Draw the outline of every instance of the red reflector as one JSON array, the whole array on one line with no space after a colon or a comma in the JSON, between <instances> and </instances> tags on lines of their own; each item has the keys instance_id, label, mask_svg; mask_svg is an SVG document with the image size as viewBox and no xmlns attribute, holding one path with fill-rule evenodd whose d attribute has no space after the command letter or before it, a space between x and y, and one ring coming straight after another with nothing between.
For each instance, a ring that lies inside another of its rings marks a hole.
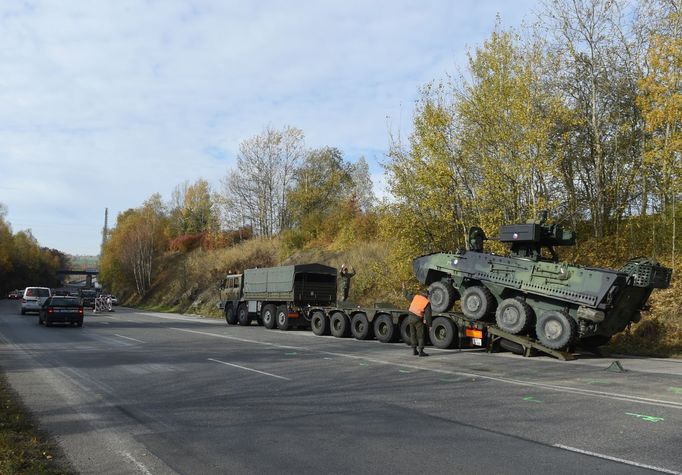
<instances>
[{"instance_id":1,"label":"red reflector","mask_svg":"<svg viewBox=\"0 0 682 475\"><path fill-rule=\"evenodd\" d=\"M79 314L83 314L84 312L84 311L83 307L79 307L78 312Z\"/></svg>"},{"instance_id":2,"label":"red reflector","mask_svg":"<svg viewBox=\"0 0 682 475\"><path fill-rule=\"evenodd\" d=\"M54 313L54 309L52 307L48 307L48 313Z\"/></svg>"},{"instance_id":3,"label":"red reflector","mask_svg":"<svg viewBox=\"0 0 682 475\"><path fill-rule=\"evenodd\" d=\"M288 317L291 318L299 318L299 314L297 313L288 313Z\"/></svg>"},{"instance_id":4,"label":"red reflector","mask_svg":"<svg viewBox=\"0 0 682 475\"><path fill-rule=\"evenodd\" d=\"M483 332L484 331L473 328L466 328L466 337L473 338L483 338Z\"/></svg>"}]
</instances>

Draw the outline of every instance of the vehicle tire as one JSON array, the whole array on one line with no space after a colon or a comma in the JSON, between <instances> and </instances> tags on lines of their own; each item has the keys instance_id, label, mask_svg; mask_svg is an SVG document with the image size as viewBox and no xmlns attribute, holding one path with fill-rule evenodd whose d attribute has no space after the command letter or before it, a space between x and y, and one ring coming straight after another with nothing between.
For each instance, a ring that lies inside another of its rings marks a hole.
<instances>
[{"instance_id":1,"label":"vehicle tire","mask_svg":"<svg viewBox=\"0 0 682 475\"><path fill-rule=\"evenodd\" d=\"M240 304L237 310L237 315L238 323L243 326L247 326L251 325L251 317L248 311L248 305L245 301L244 303Z\"/></svg>"},{"instance_id":2,"label":"vehicle tire","mask_svg":"<svg viewBox=\"0 0 682 475\"><path fill-rule=\"evenodd\" d=\"M448 349L454 347L457 341L458 341L457 336L458 333L456 324L450 319L446 317L436 317L433 321L429 332L430 340L435 347L443 349Z\"/></svg>"},{"instance_id":3,"label":"vehicle tire","mask_svg":"<svg viewBox=\"0 0 682 475\"><path fill-rule=\"evenodd\" d=\"M336 312L331 315L330 320L330 328L331 334L335 337L340 338L344 338L350 336L350 322L347 316L340 312Z\"/></svg>"},{"instance_id":4,"label":"vehicle tire","mask_svg":"<svg viewBox=\"0 0 682 475\"><path fill-rule=\"evenodd\" d=\"M399 323L400 337L401 339L406 345L411 346L411 333L409 325L409 316L405 316Z\"/></svg>"},{"instance_id":5,"label":"vehicle tire","mask_svg":"<svg viewBox=\"0 0 682 475\"><path fill-rule=\"evenodd\" d=\"M26 311L23 309L21 309L21 315L26 315Z\"/></svg>"},{"instance_id":6,"label":"vehicle tire","mask_svg":"<svg viewBox=\"0 0 682 475\"><path fill-rule=\"evenodd\" d=\"M395 341L398 335L399 331L389 315L383 314L377 317L374 321L374 333L376 338L380 341L384 343L390 343Z\"/></svg>"},{"instance_id":7,"label":"vehicle tire","mask_svg":"<svg viewBox=\"0 0 682 475\"><path fill-rule=\"evenodd\" d=\"M445 312L451 310L456 298L456 291L449 282L442 281L438 281L432 283L429 287L429 300L433 312Z\"/></svg>"},{"instance_id":8,"label":"vehicle tire","mask_svg":"<svg viewBox=\"0 0 682 475\"><path fill-rule=\"evenodd\" d=\"M83 325L83 321L78 321L77 323L76 321L76 326L78 327L82 327Z\"/></svg>"},{"instance_id":9,"label":"vehicle tire","mask_svg":"<svg viewBox=\"0 0 682 475\"><path fill-rule=\"evenodd\" d=\"M50 327L52 326L52 322L46 317L44 321L44 323L46 327Z\"/></svg>"},{"instance_id":10,"label":"vehicle tire","mask_svg":"<svg viewBox=\"0 0 682 475\"><path fill-rule=\"evenodd\" d=\"M532 323L533 312L530 306L522 299L517 297L504 299L499 305L496 311L496 322L498 327L502 330L512 334L525 334Z\"/></svg>"},{"instance_id":11,"label":"vehicle tire","mask_svg":"<svg viewBox=\"0 0 682 475\"><path fill-rule=\"evenodd\" d=\"M267 329L274 329L277 325L277 307L273 304L268 304L263 307L262 312L261 319L262 317L263 326Z\"/></svg>"},{"instance_id":12,"label":"vehicle tire","mask_svg":"<svg viewBox=\"0 0 682 475\"><path fill-rule=\"evenodd\" d=\"M279 330L286 331L291 328L290 322L288 316L288 310L286 306L277 306L276 321L276 325Z\"/></svg>"},{"instance_id":13,"label":"vehicle tire","mask_svg":"<svg viewBox=\"0 0 682 475\"><path fill-rule=\"evenodd\" d=\"M39 312L38 325L43 325L42 313L41 315Z\"/></svg>"},{"instance_id":14,"label":"vehicle tire","mask_svg":"<svg viewBox=\"0 0 682 475\"><path fill-rule=\"evenodd\" d=\"M365 313L357 313L352 317L351 322L351 332L354 337L358 340L367 340L373 338L372 328Z\"/></svg>"},{"instance_id":15,"label":"vehicle tire","mask_svg":"<svg viewBox=\"0 0 682 475\"><path fill-rule=\"evenodd\" d=\"M551 349L560 349L572 345L577 335L577 322L564 312L553 310L544 312L537 318L536 329L537 338L541 344Z\"/></svg>"},{"instance_id":16,"label":"vehicle tire","mask_svg":"<svg viewBox=\"0 0 682 475\"><path fill-rule=\"evenodd\" d=\"M314 334L319 336L326 335L330 335L330 325L329 318L325 315L323 311L318 310L311 313L311 328Z\"/></svg>"},{"instance_id":17,"label":"vehicle tire","mask_svg":"<svg viewBox=\"0 0 682 475\"><path fill-rule=\"evenodd\" d=\"M524 355L524 349L522 345L518 343L505 339L499 339L499 346L503 349L518 355Z\"/></svg>"},{"instance_id":18,"label":"vehicle tire","mask_svg":"<svg viewBox=\"0 0 682 475\"><path fill-rule=\"evenodd\" d=\"M467 317L473 320L482 320L494 311L495 303L495 299L490 290L482 286L473 286L465 289L461 297L461 309L463 314Z\"/></svg>"},{"instance_id":19,"label":"vehicle tire","mask_svg":"<svg viewBox=\"0 0 682 475\"><path fill-rule=\"evenodd\" d=\"M226 304L224 312L225 314L225 318L228 325L235 325L239 322L238 321L237 315L232 304Z\"/></svg>"}]
</instances>

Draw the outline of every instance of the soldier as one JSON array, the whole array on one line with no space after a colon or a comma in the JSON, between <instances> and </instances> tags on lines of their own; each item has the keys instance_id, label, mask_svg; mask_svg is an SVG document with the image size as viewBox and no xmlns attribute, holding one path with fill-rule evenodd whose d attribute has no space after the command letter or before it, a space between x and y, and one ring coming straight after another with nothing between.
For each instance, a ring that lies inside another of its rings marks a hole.
<instances>
[{"instance_id":1,"label":"soldier","mask_svg":"<svg viewBox=\"0 0 682 475\"><path fill-rule=\"evenodd\" d=\"M408 315L410 332L411 346L413 351L413 355L421 357L430 356L424 351L425 341L425 328L430 328L432 321L432 315L431 306L426 292L421 292L414 294L407 291L403 282L403 292L406 299L411 302Z\"/></svg>"},{"instance_id":2,"label":"soldier","mask_svg":"<svg viewBox=\"0 0 682 475\"><path fill-rule=\"evenodd\" d=\"M352 272L349 272L346 264L342 264L340 272L341 284L342 302L345 302L348 298L349 293L350 289L350 280L356 273L354 268L352 268Z\"/></svg>"}]
</instances>

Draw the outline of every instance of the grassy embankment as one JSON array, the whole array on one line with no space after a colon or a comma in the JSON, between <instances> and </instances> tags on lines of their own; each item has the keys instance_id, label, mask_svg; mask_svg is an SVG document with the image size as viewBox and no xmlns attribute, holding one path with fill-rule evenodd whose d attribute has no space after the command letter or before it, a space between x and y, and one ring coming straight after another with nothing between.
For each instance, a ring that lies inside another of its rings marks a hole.
<instances>
[{"instance_id":1,"label":"grassy embankment","mask_svg":"<svg viewBox=\"0 0 682 475\"><path fill-rule=\"evenodd\" d=\"M0 399L2 406L0 413L0 474L45 474L50 475L75 473L69 466L65 458L54 443L50 442L48 437L40 433L16 394L11 389L4 375L0 374Z\"/></svg>"},{"instance_id":2,"label":"grassy embankment","mask_svg":"<svg viewBox=\"0 0 682 475\"><path fill-rule=\"evenodd\" d=\"M390 271L391 267L387 262L388 256L387 245L377 242L359 243L350 250L310 249L288 256L281 256L281 247L278 239L247 241L231 248L208 251L196 249L187 253L169 253L164 257L152 290L144 299L135 299L127 303L149 309L198 314L220 318L218 283L225 274L231 271L238 272L245 268L316 262L338 267L344 262L355 267L358 272L352 283L351 300L363 306L381 302L404 306L398 278ZM682 281L674 277L671 287L665 290L655 290L649 302L652 309L643 313L643 320L613 338L609 349L614 352L658 356L682 356L682 299ZM593 240L586 240L561 257L568 261L586 265L619 268L627 259L628 250L623 246L612 246L608 248Z\"/></svg>"}]
</instances>

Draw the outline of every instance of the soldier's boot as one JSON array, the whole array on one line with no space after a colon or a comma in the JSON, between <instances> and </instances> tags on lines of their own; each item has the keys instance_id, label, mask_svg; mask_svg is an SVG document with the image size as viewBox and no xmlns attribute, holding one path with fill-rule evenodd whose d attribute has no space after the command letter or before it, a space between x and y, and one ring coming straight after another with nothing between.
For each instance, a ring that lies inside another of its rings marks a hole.
<instances>
[{"instance_id":1,"label":"soldier's boot","mask_svg":"<svg viewBox=\"0 0 682 475\"><path fill-rule=\"evenodd\" d=\"M419 356L422 357L426 357L430 355L426 353L425 353L423 349L421 349L418 353ZM416 350L415 351L416 353Z\"/></svg>"},{"instance_id":2,"label":"soldier's boot","mask_svg":"<svg viewBox=\"0 0 682 475\"><path fill-rule=\"evenodd\" d=\"M413 355L417 356L418 354L419 356L419 353L417 349L415 348L413 348Z\"/></svg>"}]
</instances>

